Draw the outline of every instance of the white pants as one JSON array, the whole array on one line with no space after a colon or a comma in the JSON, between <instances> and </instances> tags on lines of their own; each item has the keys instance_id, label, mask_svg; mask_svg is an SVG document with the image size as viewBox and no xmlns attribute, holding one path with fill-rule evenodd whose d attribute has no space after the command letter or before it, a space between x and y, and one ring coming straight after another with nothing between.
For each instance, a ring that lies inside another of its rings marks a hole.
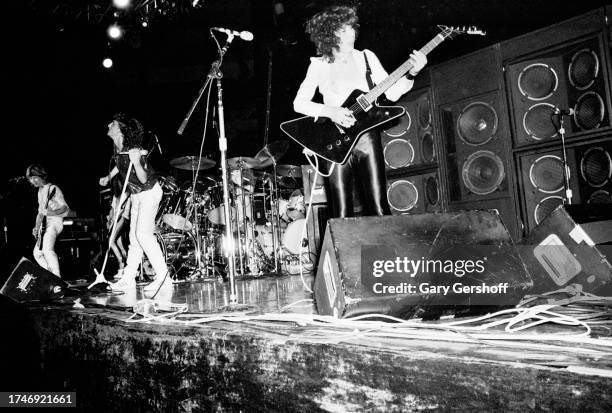
<instances>
[{"instance_id":1,"label":"white pants","mask_svg":"<svg viewBox=\"0 0 612 413\"><path fill-rule=\"evenodd\" d=\"M44 268L56 275L60 277L59 263L57 255L54 248L57 237L63 230L63 218L59 217L46 217L43 219L47 219L47 225L42 244L42 249L38 249L38 241L36 244L33 251L33 255L37 263Z\"/></svg>"},{"instance_id":2,"label":"white pants","mask_svg":"<svg viewBox=\"0 0 612 413\"><path fill-rule=\"evenodd\" d=\"M164 193L158 183L149 190L131 195L132 205L131 203L129 243L126 268L124 270L124 276L136 277L144 252L149 260L157 276L164 276L168 270L161 248L154 234L155 226L155 219L160 201Z\"/></svg>"}]
</instances>

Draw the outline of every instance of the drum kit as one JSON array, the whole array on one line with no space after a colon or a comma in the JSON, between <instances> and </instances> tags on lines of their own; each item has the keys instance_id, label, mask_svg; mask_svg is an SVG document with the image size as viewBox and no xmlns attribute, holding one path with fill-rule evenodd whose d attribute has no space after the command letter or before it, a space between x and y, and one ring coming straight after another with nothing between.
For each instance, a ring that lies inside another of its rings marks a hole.
<instances>
[{"instance_id":1,"label":"drum kit","mask_svg":"<svg viewBox=\"0 0 612 413\"><path fill-rule=\"evenodd\" d=\"M309 262L306 236L302 237L306 211L302 192L301 167L276 164L288 150L289 144L285 141L275 141L265 146L253 157L241 156L227 159L227 165L230 200L229 210L232 239L227 238L222 178L202 173L215 167L217 162L207 158L195 156L183 156L171 160L170 165L178 170L191 171L195 178L179 185L173 177L162 177L159 181L164 193L156 219L158 241L169 265L173 267L177 278L192 280L212 278L226 275L232 250L236 275L259 275L267 273L280 273L302 253L304 262Z\"/></svg>"}]
</instances>

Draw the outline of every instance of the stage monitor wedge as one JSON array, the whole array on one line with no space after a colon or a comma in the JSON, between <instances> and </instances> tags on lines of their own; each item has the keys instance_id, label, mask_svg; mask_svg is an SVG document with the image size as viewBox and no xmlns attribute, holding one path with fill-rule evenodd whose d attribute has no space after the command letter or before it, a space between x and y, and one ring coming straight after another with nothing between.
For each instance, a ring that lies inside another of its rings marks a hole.
<instances>
[{"instance_id":1,"label":"stage monitor wedge","mask_svg":"<svg viewBox=\"0 0 612 413\"><path fill-rule=\"evenodd\" d=\"M17 302L46 301L63 297L68 289L68 285L60 278L26 258L22 258L16 266L0 292Z\"/></svg>"},{"instance_id":2,"label":"stage monitor wedge","mask_svg":"<svg viewBox=\"0 0 612 413\"><path fill-rule=\"evenodd\" d=\"M316 304L319 314L345 318L365 314L386 314L406 318L470 311L483 306L515 305L531 287L531 282L510 236L496 213L491 211L459 211L451 213L434 213L336 219L329 220L324 239L314 286ZM450 292L437 294L423 288L429 285L444 287L488 285L498 285L507 283L507 291L503 293L462 294ZM379 263L398 260L409 265L421 265L422 271L415 271L410 275L403 269L380 274ZM446 265L465 265L469 261L477 261L483 258L485 262L481 272L468 274L448 273ZM382 291L384 285L403 287L414 283L413 291L390 290ZM444 269L435 266L445 262ZM435 268L423 267L430 264Z\"/></svg>"},{"instance_id":3,"label":"stage monitor wedge","mask_svg":"<svg viewBox=\"0 0 612 413\"><path fill-rule=\"evenodd\" d=\"M521 243L519 250L534 283L532 293L545 293L574 285L576 289L602 296L612 296L612 208L607 205L560 205L549 214Z\"/></svg>"}]
</instances>

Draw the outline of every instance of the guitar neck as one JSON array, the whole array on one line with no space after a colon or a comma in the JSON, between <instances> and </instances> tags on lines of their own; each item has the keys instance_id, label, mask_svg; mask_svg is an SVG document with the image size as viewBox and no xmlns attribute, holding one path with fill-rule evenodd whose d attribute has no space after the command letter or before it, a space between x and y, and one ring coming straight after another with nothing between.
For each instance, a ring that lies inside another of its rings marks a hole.
<instances>
[{"instance_id":1,"label":"guitar neck","mask_svg":"<svg viewBox=\"0 0 612 413\"><path fill-rule=\"evenodd\" d=\"M409 59L394 71L384 80L377 85L364 96L370 104L374 103L380 96L410 70L413 66ZM419 51L425 55L430 53L433 49L443 42L447 38L441 33L439 33L423 47Z\"/></svg>"}]
</instances>

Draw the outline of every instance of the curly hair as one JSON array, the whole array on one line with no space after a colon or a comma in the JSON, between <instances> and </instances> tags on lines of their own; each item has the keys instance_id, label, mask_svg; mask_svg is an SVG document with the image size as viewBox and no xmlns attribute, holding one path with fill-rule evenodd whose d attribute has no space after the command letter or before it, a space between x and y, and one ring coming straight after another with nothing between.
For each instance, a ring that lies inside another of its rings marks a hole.
<instances>
[{"instance_id":1,"label":"curly hair","mask_svg":"<svg viewBox=\"0 0 612 413\"><path fill-rule=\"evenodd\" d=\"M113 120L117 122L120 130L123 136L123 149L128 150L134 148L141 148L144 135L144 128L141 122L134 118L130 117L124 113L119 112L113 116Z\"/></svg>"},{"instance_id":2,"label":"curly hair","mask_svg":"<svg viewBox=\"0 0 612 413\"><path fill-rule=\"evenodd\" d=\"M44 180L45 181L47 181L48 177L48 173L47 171L42 165L38 164L32 164L27 167L26 172L26 177L29 178L36 176L37 176Z\"/></svg>"},{"instance_id":3,"label":"curly hair","mask_svg":"<svg viewBox=\"0 0 612 413\"><path fill-rule=\"evenodd\" d=\"M340 38L334 33L346 25L350 26L357 31L359 27L357 12L355 7L343 6L334 6L328 8L312 17L306 24L306 33L310 34L310 39L315 45L317 49L317 53L325 58L330 63L334 61L333 50L339 46Z\"/></svg>"}]
</instances>

